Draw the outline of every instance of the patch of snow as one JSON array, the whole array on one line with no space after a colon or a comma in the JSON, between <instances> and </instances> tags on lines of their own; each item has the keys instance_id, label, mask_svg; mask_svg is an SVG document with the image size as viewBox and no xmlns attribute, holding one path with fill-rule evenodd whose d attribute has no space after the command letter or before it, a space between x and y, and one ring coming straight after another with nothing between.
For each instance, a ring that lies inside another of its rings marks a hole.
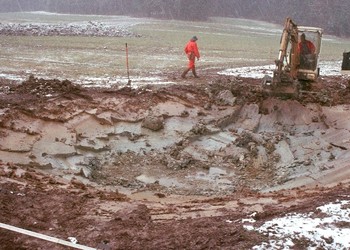
<instances>
[{"instance_id":1,"label":"patch of snow","mask_svg":"<svg viewBox=\"0 0 350 250\"><path fill-rule=\"evenodd\" d=\"M320 61L319 65L320 69L320 75L323 76L337 76L341 75L341 67L342 61Z\"/></svg>"},{"instance_id":2,"label":"patch of snow","mask_svg":"<svg viewBox=\"0 0 350 250\"><path fill-rule=\"evenodd\" d=\"M129 80L128 78L119 76L115 76L93 77L83 76L78 79L67 79L72 82L85 87L105 87L124 86L128 84ZM135 88L146 85L150 84L154 85L175 84L171 81L166 81L161 77L147 77L139 76L137 77L130 77L131 82L130 86ZM10 74L0 73L0 79L5 79L17 82L19 83L28 80L26 76L20 75ZM34 73L35 76L41 78L55 78L62 81L67 78L48 76ZM34 72L26 72L26 75L28 76Z\"/></svg>"},{"instance_id":3,"label":"patch of snow","mask_svg":"<svg viewBox=\"0 0 350 250\"><path fill-rule=\"evenodd\" d=\"M251 34L264 35L271 35L275 36L275 35L280 33L280 29L268 27L258 27L243 25L236 25L236 28L243 30L247 33Z\"/></svg>"},{"instance_id":4,"label":"patch of snow","mask_svg":"<svg viewBox=\"0 0 350 250\"><path fill-rule=\"evenodd\" d=\"M252 225L243 225L248 230L253 230L269 236L269 242L264 242L260 245L255 246L252 248L257 250L274 249L291 249L294 245L293 240L306 240L310 241L308 249L350 249L350 230L348 226L350 222L350 200L343 200L321 206L317 208L318 213L314 212L303 214L294 213L288 214L284 217L280 218L276 218L270 221L265 222L262 226L256 228ZM319 216L319 212L323 212L322 216Z\"/></svg>"},{"instance_id":5,"label":"patch of snow","mask_svg":"<svg viewBox=\"0 0 350 250\"><path fill-rule=\"evenodd\" d=\"M258 66L244 67L240 67L227 69L217 72L218 75L223 75L240 77L245 78L263 79L267 75L272 77L275 65L269 65ZM94 77L83 76L78 79L67 79L73 82L87 87L111 87L115 85L125 85L128 83L128 79L126 77L116 76L110 77L112 76ZM341 61L320 61L320 76L340 76L344 73L341 72ZM174 82L168 81L161 77L155 76L148 77L146 76L137 76L130 78L132 86L136 87L151 84L174 84ZM20 82L25 80L25 77L22 75L8 74L0 74L0 78L16 81ZM49 78L49 76L39 75L35 73L33 74L43 78ZM27 72L25 73L29 74L32 72Z\"/></svg>"},{"instance_id":6,"label":"patch of snow","mask_svg":"<svg viewBox=\"0 0 350 250\"><path fill-rule=\"evenodd\" d=\"M271 77L274 69L275 69L275 65L267 65L263 66L259 66L245 67L240 67L236 68L228 69L218 72L219 75L225 75L241 77L246 78L253 78L257 79L262 78L266 75L271 75Z\"/></svg>"},{"instance_id":7,"label":"patch of snow","mask_svg":"<svg viewBox=\"0 0 350 250\"><path fill-rule=\"evenodd\" d=\"M41 11L31 11L27 12L22 12L25 13L33 14L44 15L55 15L68 16L72 14L64 14L51 12ZM75 14L75 16L79 16L79 14ZM81 14L80 16L82 16Z\"/></svg>"},{"instance_id":8,"label":"patch of snow","mask_svg":"<svg viewBox=\"0 0 350 250\"><path fill-rule=\"evenodd\" d=\"M14 81L21 81L25 80L25 78L17 75L11 74L7 74L2 73L0 74L0 78L1 78Z\"/></svg>"},{"instance_id":9,"label":"patch of snow","mask_svg":"<svg viewBox=\"0 0 350 250\"><path fill-rule=\"evenodd\" d=\"M217 73L220 75L224 75L241 77L246 78L253 78L258 79L262 78L266 75L273 76L273 70L275 69L275 65L264 65L264 66L242 67L233 68L224 70ZM320 75L323 76L338 76L342 75L341 68L341 61L320 61L319 65L320 69Z\"/></svg>"},{"instance_id":10,"label":"patch of snow","mask_svg":"<svg viewBox=\"0 0 350 250\"><path fill-rule=\"evenodd\" d=\"M78 242L78 240L74 237L68 237L68 240L74 244L77 244Z\"/></svg>"},{"instance_id":11,"label":"patch of snow","mask_svg":"<svg viewBox=\"0 0 350 250\"><path fill-rule=\"evenodd\" d=\"M72 80L72 82L82 85L86 87L111 87L115 85L120 85L122 86L128 84L129 79L125 77L121 77L115 76L117 77L88 77L84 78L84 77L77 80ZM130 78L131 82L131 87L137 87L149 84L173 84L174 82L165 81L160 77L144 77L140 76L138 77L134 77Z\"/></svg>"}]
</instances>

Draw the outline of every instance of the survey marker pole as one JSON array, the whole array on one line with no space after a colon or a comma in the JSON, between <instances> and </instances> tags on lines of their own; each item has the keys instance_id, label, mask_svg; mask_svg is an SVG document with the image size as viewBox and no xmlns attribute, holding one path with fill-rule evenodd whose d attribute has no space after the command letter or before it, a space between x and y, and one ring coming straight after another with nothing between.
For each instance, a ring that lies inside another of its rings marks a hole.
<instances>
[{"instance_id":1,"label":"survey marker pole","mask_svg":"<svg viewBox=\"0 0 350 250\"><path fill-rule=\"evenodd\" d=\"M126 51L126 66L127 70L128 84L129 86L131 83L131 82L129 74L129 67L128 52L128 47L127 43L125 43Z\"/></svg>"}]
</instances>

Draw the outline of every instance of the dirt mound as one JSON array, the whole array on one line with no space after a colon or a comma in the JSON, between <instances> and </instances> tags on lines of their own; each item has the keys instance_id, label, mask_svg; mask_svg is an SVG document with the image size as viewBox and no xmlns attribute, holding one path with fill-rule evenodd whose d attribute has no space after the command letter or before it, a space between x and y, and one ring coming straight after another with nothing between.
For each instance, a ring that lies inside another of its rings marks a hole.
<instances>
[{"instance_id":1,"label":"dirt mound","mask_svg":"<svg viewBox=\"0 0 350 250\"><path fill-rule=\"evenodd\" d=\"M77 85L75 85L71 82L69 80L65 80L61 81L56 79L51 80L49 79L36 78L32 75L25 81L21 84L16 87L17 88L12 91L22 94L29 93L33 95L35 95L39 97L50 97L56 94L79 93L81 92L81 88Z\"/></svg>"},{"instance_id":2,"label":"dirt mound","mask_svg":"<svg viewBox=\"0 0 350 250\"><path fill-rule=\"evenodd\" d=\"M0 108L5 108L11 105L28 107L29 104L46 101L44 100L52 98L59 96L62 96L68 98L72 98L76 95L80 95L83 90L79 86L74 84L68 80L61 81L56 79L48 79L36 78L32 75L27 80L20 84L2 84L0 106Z\"/></svg>"}]
</instances>

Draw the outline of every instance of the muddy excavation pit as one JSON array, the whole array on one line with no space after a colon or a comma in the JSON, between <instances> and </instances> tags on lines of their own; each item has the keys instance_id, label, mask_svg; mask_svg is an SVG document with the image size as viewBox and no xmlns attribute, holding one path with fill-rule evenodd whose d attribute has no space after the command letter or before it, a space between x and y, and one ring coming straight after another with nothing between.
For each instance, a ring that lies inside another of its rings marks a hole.
<instances>
[{"instance_id":1,"label":"muddy excavation pit","mask_svg":"<svg viewBox=\"0 0 350 250\"><path fill-rule=\"evenodd\" d=\"M176 80L176 84L133 86L116 86L109 88L84 88L67 80L41 79L34 76L19 84L0 79L0 130L1 222L64 239L73 235L82 244L95 247L103 241L112 249L180 249L228 248L248 249L265 239L263 235L245 230L240 223L228 224L255 212L259 213L260 222L287 212L303 211L345 195L350 174L349 164L350 160L350 83L344 77L324 77L296 99L285 99L265 95L258 79L214 75L197 79ZM65 249L64 247L7 231L1 231L0 240L6 249Z\"/></svg>"}]
</instances>

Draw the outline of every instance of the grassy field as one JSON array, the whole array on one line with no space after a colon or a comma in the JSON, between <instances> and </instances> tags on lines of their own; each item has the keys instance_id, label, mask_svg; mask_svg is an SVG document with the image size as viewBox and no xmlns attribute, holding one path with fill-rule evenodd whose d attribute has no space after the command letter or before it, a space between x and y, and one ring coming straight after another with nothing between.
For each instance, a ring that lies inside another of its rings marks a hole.
<instances>
[{"instance_id":1,"label":"grassy field","mask_svg":"<svg viewBox=\"0 0 350 250\"><path fill-rule=\"evenodd\" d=\"M273 64L278 54L282 26L248 20L224 18L213 18L208 22L192 22L170 21L113 16L51 15L44 13L2 13L0 17L3 23L69 23L82 24L91 21L105 22L111 24L127 23L132 25L131 30L142 37L80 37L56 36L48 37L6 36L0 35L0 74L28 75L32 73L40 76L74 79L89 77L121 77L126 76L126 62L125 43L128 43L130 75L135 76L152 76L162 74L178 74L186 65L186 59L183 53L183 48L186 42L195 34L199 37L198 43L202 57L197 66L202 72L208 70L220 70L228 68ZM325 35L322 46L321 55L322 60L337 61L342 60L342 52L350 50L350 41L336 38Z\"/></svg>"}]
</instances>

